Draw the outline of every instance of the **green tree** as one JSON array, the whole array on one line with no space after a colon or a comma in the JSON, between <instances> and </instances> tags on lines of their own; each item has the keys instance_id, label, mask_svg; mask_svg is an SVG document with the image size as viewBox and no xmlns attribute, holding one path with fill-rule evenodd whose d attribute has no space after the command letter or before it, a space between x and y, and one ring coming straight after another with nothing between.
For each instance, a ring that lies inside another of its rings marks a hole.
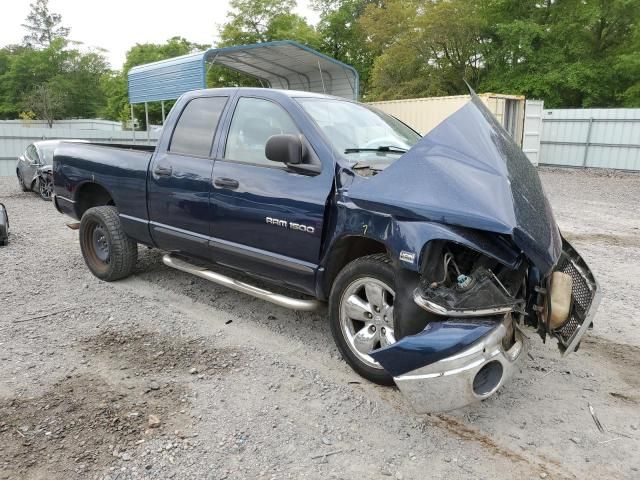
<instances>
[{"instance_id":1,"label":"green tree","mask_svg":"<svg viewBox=\"0 0 640 480\"><path fill-rule=\"evenodd\" d=\"M352 66L358 71L360 77L361 95L366 96L371 71L375 57L379 53L373 44L367 42L367 33L358 20L368 5L377 3L372 0L316 0L311 4L320 14L320 20L317 26L317 30L319 37L319 49L325 54Z\"/></svg>"},{"instance_id":2,"label":"green tree","mask_svg":"<svg viewBox=\"0 0 640 480\"><path fill-rule=\"evenodd\" d=\"M23 43L27 46L42 48L49 47L55 39L67 39L70 29L61 25L62 19L61 15L49 11L48 0L37 0L30 4L30 12L22 25L28 32L23 39Z\"/></svg>"},{"instance_id":3,"label":"green tree","mask_svg":"<svg viewBox=\"0 0 640 480\"><path fill-rule=\"evenodd\" d=\"M101 51L85 53L69 47L65 39L54 39L49 47L38 49L29 47L11 46L0 50L0 118L15 118L22 109L23 100L26 94L32 92L35 87L46 84L64 94L65 101L60 116L66 118L80 117L91 118L98 115L106 100L100 79L108 70L106 59Z\"/></svg>"},{"instance_id":4,"label":"green tree","mask_svg":"<svg viewBox=\"0 0 640 480\"><path fill-rule=\"evenodd\" d=\"M42 119L47 121L49 128L52 128L54 120L62 117L65 106L65 94L57 85L50 83L45 83L35 87L32 91L27 93L24 97L23 101L24 109L35 113L38 119Z\"/></svg>"},{"instance_id":5,"label":"green tree","mask_svg":"<svg viewBox=\"0 0 640 480\"><path fill-rule=\"evenodd\" d=\"M529 97L542 98L549 107L604 107L638 105L640 48L637 30L640 23L640 3L636 0L461 0L382 0L368 5L358 21L376 55L369 83L372 96L381 99L466 93L463 77L479 90L523 94Z\"/></svg>"},{"instance_id":6,"label":"green tree","mask_svg":"<svg viewBox=\"0 0 640 480\"><path fill-rule=\"evenodd\" d=\"M227 46L260 43L278 40L295 40L315 48L318 43L318 37L313 27L308 24L304 18L292 12L296 6L296 0L231 0L230 5L231 9L227 16L227 22L219 29L220 41L218 46Z\"/></svg>"},{"instance_id":7,"label":"green tree","mask_svg":"<svg viewBox=\"0 0 640 480\"><path fill-rule=\"evenodd\" d=\"M418 0L391 0L381 3L368 5L359 21L369 40L379 53L374 62L370 88L373 97L382 99L455 94L465 92L464 78L474 86L478 83L482 66L482 32L486 22L481 14L478 1L456 0L425 2Z\"/></svg>"},{"instance_id":8,"label":"green tree","mask_svg":"<svg viewBox=\"0 0 640 480\"><path fill-rule=\"evenodd\" d=\"M486 14L496 20L486 31L486 44L492 47L486 49L486 75L481 87L496 91L509 91L543 99L548 107L613 107L629 102L629 91L638 78L637 59L640 54L640 49L634 35L640 21L640 3L635 0L577 0L547 1L525 0L517 3L501 0L490 2Z\"/></svg>"}]
</instances>

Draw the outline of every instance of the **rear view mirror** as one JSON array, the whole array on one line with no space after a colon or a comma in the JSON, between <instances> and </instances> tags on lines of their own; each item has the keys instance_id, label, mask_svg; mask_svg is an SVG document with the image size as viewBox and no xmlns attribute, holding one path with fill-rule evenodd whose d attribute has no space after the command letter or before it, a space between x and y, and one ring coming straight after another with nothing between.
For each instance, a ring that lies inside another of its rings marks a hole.
<instances>
[{"instance_id":1,"label":"rear view mirror","mask_svg":"<svg viewBox=\"0 0 640 480\"><path fill-rule=\"evenodd\" d=\"M265 154L266 158L272 161L284 163L290 165L297 165L302 164L307 151L300 136L288 134L278 134L270 137L267 141L265 148Z\"/></svg>"}]
</instances>

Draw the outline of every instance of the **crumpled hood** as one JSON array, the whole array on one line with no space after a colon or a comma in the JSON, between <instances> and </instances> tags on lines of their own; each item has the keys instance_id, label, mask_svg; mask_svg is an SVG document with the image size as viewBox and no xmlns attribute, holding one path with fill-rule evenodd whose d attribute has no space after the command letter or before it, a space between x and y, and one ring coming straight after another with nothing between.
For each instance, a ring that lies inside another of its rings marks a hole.
<instances>
[{"instance_id":1,"label":"crumpled hood","mask_svg":"<svg viewBox=\"0 0 640 480\"><path fill-rule=\"evenodd\" d=\"M407 219L426 220L487 231L511 236L513 241L543 273L549 272L558 259L561 249L561 239L554 217L535 168L479 98L472 92L472 101L445 120L385 170L373 177L354 182L345 194L358 206Z\"/></svg>"}]
</instances>

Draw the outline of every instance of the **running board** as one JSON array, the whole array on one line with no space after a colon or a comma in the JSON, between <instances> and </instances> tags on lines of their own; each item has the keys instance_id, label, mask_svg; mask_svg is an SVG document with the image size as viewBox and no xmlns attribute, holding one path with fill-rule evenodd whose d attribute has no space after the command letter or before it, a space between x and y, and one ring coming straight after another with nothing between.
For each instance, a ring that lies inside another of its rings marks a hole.
<instances>
[{"instance_id":1,"label":"running board","mask_svg":"<svg viewBox=\"0 0 640 480\"><path fill-rule=\"evenodd\" d=\"M320 307L321 302L315 299L311 300L297 299L274 293L240 281L210 270L205 267L194 265L183 260L171 254L165 254L162 259L164 264L172 268L192 274L212 282L275 304L290 309L305 311L315 311Z\"/></svg>"}]
</instances>

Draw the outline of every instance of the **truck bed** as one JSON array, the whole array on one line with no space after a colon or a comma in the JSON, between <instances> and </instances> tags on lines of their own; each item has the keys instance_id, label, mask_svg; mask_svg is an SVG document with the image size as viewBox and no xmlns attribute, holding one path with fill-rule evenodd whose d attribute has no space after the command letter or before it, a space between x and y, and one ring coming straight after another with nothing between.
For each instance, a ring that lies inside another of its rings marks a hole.
<instances>
[{"instance_id":1,"label":"truck bed","mask_svg":"<svg viewBox=\"0 0 640 480\"><path fill-rule=\"evenodd\" d=\"M84 188L97 188L106 189L121 215L129 216L143 221L147 220L146 199L146 182L148 166L155 147L146 145L127 145L92 143L61 143L54 153L54 177L57 205L66 213L79 219L84 210L80 196Z\"/></svg>"}]
</instances>

